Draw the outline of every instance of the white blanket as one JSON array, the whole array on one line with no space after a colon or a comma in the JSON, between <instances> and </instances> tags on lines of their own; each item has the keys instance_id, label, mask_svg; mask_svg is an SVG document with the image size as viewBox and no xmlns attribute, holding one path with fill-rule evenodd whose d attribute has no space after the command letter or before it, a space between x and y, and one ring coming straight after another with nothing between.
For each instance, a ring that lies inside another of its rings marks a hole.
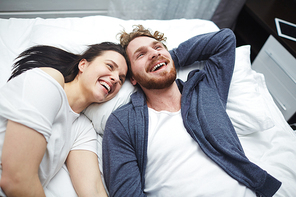
<instances>
[{"instance_id":1,"label":"white blanket","mask_svg":"<svg viewBox=\"0 0 296 197\"><path fill-rule=\"evenodd\" d=\"M236 49L236 62L234 74L231 85L227 107L227 111L232 121L247 156L252 161L280 180L283 184L275 196L296 196L296 137L295 133L288 125L273 101L266 87L263 75L252 70L250 62L250 46L243 46ZM104 16L92 16L81 18L67 18L45 19L38 18L32 19L0 19L0 87L6 82L9 77L14 58L24 50L33 45L42 44L56 46L74 53L81 53L86 47L86 45L107 41L118 42L116 34L124 28L128 32L132 29L132 25L143 24L145 27L162 32L167 36L167 47L171 49L178 46L178 44L195 35L208 32L217 31L218 27L210 21L195 19L157 20L125 20ZM87 108L84 113L91 119L98 134L103 135L106 120L112 111L118 107L128 102L130 94L136 89L127 81L123 86L118 95L112 100L103 104L94 104ZM60 172L52 181L46 191L48 196L76 196L74 191L67 173L66 168L62 168ZM187 68L178 71L178 77L185 79L186 75L191 68ZM99 146L101 141L98 137ZM99 161L101 164L101 157Z\"/></svg>"}]
</instances>

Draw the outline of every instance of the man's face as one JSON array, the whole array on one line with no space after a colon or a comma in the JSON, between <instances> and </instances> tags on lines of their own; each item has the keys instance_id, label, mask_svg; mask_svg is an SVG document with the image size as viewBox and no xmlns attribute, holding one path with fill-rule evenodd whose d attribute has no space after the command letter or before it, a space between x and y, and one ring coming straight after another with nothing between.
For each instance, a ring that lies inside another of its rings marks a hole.
<instances>
[{"instance_id":1,"label":"man's face","mask_svg":"<svg viewBox=\"0 0 296 197\"><path fill-rule=\"evenodd\" d=\"M172 59L170 54L161 42L149 37L142 36L136 38L131 41L127 47L127 53L129 57L131 64L132 77L131 82L135 85L138 83L142 88L149 89L162 89L168 87L175 81L176 77L176 70Z\"/></svg>"}]
</instances>

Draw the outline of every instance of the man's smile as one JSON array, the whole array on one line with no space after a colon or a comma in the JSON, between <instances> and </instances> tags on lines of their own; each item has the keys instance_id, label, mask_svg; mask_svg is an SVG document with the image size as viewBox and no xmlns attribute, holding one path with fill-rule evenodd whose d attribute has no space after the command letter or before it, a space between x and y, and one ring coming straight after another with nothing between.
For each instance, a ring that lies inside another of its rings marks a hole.
<instances>
[{"instance_id":1,"label":"man's smile","mask_svg":"<svg viewBox=\"0 0 296 197\"><path fill-rule=\"evenodd\" d=\"M151 72L153 72L159 69L163 66L168 65L164 62L160 63L154 66L151 70Z\"/></svg>"}]
</instances>

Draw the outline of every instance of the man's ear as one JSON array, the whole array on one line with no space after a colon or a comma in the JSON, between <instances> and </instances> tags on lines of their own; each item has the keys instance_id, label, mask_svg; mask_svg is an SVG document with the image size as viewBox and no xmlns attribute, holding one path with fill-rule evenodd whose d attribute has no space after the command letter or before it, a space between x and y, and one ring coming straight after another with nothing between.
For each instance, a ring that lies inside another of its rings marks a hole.
<instances>
[{"instance_id":1,"label":"man's ear","mask_svg":"<svg viewBox=\"0 0 296 197\"><path fill-rule=\"evenodd\" d=\"M132 77L130 77L130 82L133 83L131 84L135 86L137 83L137 81Z\"/></svg>"},{"instance_id":2,"label":"man's ear","mask_svg":"<svg viewBox=\"0 0 296 197\"><path fill-rule=\"evenodd\" d=\"M87 67L88 63L89 62L85 59L84 59L80 60L80 61L78 65L78 67L80 72L83 72L86 67Z\"/></svg>"}]
</instances>

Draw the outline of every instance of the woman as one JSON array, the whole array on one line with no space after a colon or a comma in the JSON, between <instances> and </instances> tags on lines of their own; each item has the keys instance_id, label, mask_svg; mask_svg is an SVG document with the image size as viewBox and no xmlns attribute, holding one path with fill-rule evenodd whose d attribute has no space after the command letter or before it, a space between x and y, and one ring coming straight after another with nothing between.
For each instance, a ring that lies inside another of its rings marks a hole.
<instances>
[{"instance_id":1,"label":"woman","mask_svg":"<svg viewBox=\"0 0 296 197\"><path fill-rule=\"evenodd\" d=\"M107 101L114 97L118 92L126 78L127 70L127 59L124 51L121 46L113 43L105 42L100 44L92 45L81 55L77 55L49 46L35 46L25 51L19 56L10 79L0 90L0 148L1 164L0 195L15 196L45 196L44 189L50 181L66 162L67 167L75 190L78 196L107 196L103 186L98 165L96 135L91 123L81 112L92 103L99 103Z\"/></svg>"}]
</instances>

